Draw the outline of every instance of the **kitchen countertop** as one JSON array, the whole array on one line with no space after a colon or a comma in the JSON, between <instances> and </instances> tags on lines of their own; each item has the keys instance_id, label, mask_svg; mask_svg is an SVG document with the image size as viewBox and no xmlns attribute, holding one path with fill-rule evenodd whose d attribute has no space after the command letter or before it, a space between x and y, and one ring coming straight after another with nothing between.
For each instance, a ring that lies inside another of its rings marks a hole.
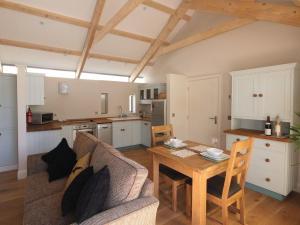
<instances>
[{"instance_id":1,"label":"kitchen countertop","mask_svg":"<svg viewBox=\"0 0 300 225\"><path fill-rule=\"evenodd\" d=\"M236 135L247 136L261 139L265 139L270 140L282 142L291 142L291 139L287 137L283 137L269 136L264 135L264 133L265 132L256 130L240 129L231 129L223 131L228 134L232 134Z\"/></svg>"},{"instance_id":2,"label":"kitchen countertop","mask_svg":"<svg viewBox=\"0 0 300 225\"><path fill-rule=\"evenodd\" d=\"M45 124L38 125L30 124L27 125L27 132L50 131L53 130L61 130L62 126L75 125L84 123L93 122L99 124L127 121L133 121L138 120L149 121L149 118L131 117L125 117L121 118L117 117L112 117L110 118L91 118L77 119L73 119L62 121L58 121L56 120L52 122Z\"/></svg>"}]
</instances>

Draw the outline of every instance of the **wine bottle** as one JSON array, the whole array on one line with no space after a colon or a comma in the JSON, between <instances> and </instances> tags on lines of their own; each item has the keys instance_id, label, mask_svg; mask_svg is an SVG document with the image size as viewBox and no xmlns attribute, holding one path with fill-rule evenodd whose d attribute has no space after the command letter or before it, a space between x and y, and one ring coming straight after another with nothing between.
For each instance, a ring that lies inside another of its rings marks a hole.
<instances>
[{"instance_id":1,"label":"wine bottle","mask_svg":"<svg viewBox=\"0 0 300 225\"><path fill-rule=\"evenodd\" d=\"M272 126L270 118L270 116L267 116L267 121L265 123L265 135L267 136L271 136L272 134Z\"/></svg>"}]
</instances>

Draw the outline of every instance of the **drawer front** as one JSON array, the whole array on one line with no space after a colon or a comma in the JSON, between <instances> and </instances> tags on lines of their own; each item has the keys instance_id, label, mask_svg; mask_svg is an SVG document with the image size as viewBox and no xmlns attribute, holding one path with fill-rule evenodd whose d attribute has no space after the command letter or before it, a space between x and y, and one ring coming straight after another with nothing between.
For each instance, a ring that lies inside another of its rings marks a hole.
<instances>
[{"instance_id":1,"label":"drawer front","mask_svg":"<svg viewBox=\"0 0 300 225\"><path fill-rule=\"evenodd\" d=\"M263 169L264 170L272 171L277 173L278 172L284 171L285 166L287 165L286 162L285 154L281 152L277 151L270 151L263 149L258 148L254 148L253 151L252 156L250 160L250 167L258 167Z\"/></svg>"},{"instance_id":2,"label":"drawer front","mask_svg":"<svg viewBox=\"0 0 300 225\"><path fill-rule=\"evenodd\" d=\"M276 173L272 171L266 170L263 168L256 166L255 167L251 166L249 169L247 176L247 182L248 182L266 189L283 195L286 195L284 188L284 184L287 182L284 180L284 176L282 171L278 173L277 171Z\"/></svg>"},{"instance_id":3,"label":"drawer front","mask_svg":"<svg viewBox=\"0 0 300 225\"><path fill-rule=\"evenodd\" d=\"M236 135L229 134L226 134L226 148L227 150L231 150L232 144L237 141L245 140L249 137L246 136Z\"/></svg>"},{"instance_id":4,"label":"drawer front","mask_svg":"<svg viewBox=\"0 0 300 225\"><path fill-rule=\"evenodd\" d=\"M280 142L276 141L271 141L263 139L254 139L254 148L258 148L266 150L280 152L284 153L286 149L287 143Z\"/></svg>"}]
</instances>

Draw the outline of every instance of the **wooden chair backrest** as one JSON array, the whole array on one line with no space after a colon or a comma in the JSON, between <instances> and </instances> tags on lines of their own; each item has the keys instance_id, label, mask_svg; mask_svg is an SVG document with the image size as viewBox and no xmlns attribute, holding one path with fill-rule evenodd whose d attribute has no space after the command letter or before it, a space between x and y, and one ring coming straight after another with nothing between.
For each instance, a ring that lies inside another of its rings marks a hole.
<instances>
[{"instance_id":1,"label":"wooden chair backrest","mask_svg":"<svg viewBox=\"0 0 300 225\"><path fill-rule=\"evenodd\" d=\"M231 153L226 172L225 182L223 188L222 199L227 199L232 179L236 177L238 185L239 184L242 190L243 189L244 189L246 178L247 173L252 152L253 148L253 140L254 139L250 138L244 141L234 142L231 149Z\"/></svg>"},{"instance_id":2,"label":"wooden chair backrest","mask_svg":"<svg viewBox=\"0 0 300 225\"><path fill-rule=\"evenodd\" d=\"M158 144L166 141L173 137L173 129L172 125L164 125L160 126L152 126L152 146L154 146L158 145Z\"/></svg>"}]
</instances>

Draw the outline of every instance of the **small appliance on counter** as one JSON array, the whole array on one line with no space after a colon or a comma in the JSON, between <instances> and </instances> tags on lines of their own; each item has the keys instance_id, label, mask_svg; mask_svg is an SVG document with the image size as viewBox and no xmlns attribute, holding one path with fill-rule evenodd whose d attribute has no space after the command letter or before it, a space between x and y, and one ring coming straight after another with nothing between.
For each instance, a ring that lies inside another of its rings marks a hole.
<instances>
[{"instance_id":1,"label":"small appliance on counter","mask_svg":"<svg viewBox=\"0 0 300 225\"><path fill-rule=\"evenodd\" d=\"M32 124L44 124L52 122L54 117L54 114L50 112L33 112L32 115Z\"/></svg>"}]
</instances>

